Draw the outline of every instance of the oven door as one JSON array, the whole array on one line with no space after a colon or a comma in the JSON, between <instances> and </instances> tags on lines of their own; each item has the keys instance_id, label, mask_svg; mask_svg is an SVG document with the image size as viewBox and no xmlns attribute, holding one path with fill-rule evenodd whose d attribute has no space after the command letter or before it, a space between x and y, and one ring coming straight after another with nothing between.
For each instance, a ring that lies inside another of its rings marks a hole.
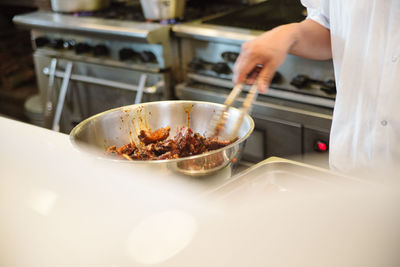
<instances>
[{"instance_id":1,"label":"oven door","mask_svg":"<svg viewBox=\"0 0 400 267\"><path fill-rule=\"evenodd\" d=\"M162 72L158 72L125 68L118 66L114 66L110 63L105 64L91 63L83 61L73 61L61 58L56 58L37 52L34 55L35 69L38 80L38 84L41 98L45 113L46 127L66 133L69 133L74 126L84 119L95 114L114 108L135 103L163 100L171 97L170 90L171 86L170 77L170 72L166 71Z\"/></svg>"}]
</instances>

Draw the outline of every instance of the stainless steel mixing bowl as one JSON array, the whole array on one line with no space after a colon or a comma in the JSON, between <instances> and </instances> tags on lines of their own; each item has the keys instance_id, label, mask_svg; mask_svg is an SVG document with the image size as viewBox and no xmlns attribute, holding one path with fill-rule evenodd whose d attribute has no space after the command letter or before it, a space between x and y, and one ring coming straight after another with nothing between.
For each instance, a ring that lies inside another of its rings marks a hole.
<instances>
[{"instance_id":1,"label":"stainless steel mixing bowl","mask_svg":"<svg viewBox=\"0 0 400 267\"><path fill-rule=\"evenodd\" d=\"M161 101L159 102L152 102L135 105L125 106L100 113L85 120L75 127L70 134L70 139L73 145L77 148L85 151L89 148L95 151L97 157L110 158L105 152L108 147L113 145L120 146L133 141L138 144L138 135L141 129L146 129L155 130L159 128L169 126L171 127L170 138L174 136L178 128L182 126L187 126L206 137L210 122L216 111L224 109L223 105L209 102L189 101ZM173 170L192 176L209 174L219 170L225 167L238 157L238 153L243 149L244 142L250 135L254 128L254 122L250 116L246 115L240 128L237 141L223 148L199 155L171 160L128 161L128 163L137 164L165 164ZM221 138L229 138L229 133L233 130L235 121L240 114L240 110L231 107L224 132L220 134ZM110 159L121 161L127 160L112 158Z\"/></svg>"}]
</instances>

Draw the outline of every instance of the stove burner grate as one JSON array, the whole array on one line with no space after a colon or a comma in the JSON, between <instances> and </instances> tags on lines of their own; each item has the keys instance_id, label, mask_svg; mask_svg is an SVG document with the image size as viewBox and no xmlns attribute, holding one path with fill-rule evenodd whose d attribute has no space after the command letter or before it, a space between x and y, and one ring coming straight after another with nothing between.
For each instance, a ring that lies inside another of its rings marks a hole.
<instances>
[{"instance_id":1,"label":"stove burner grate","mask_svg":"<svg viewBox=\"0 0 400 267\"><path fill-rule=\"evenodd\" d=\"M269 1L235 11L223 16L218 17L203 21L203 23L208 24L240 28L264 31L269 30L280 25L289 23L302 21L305 17L306 9L301 5L300 1L294 0L287 1L277 0L269 0Z\"/></svg>"}]
</instances>

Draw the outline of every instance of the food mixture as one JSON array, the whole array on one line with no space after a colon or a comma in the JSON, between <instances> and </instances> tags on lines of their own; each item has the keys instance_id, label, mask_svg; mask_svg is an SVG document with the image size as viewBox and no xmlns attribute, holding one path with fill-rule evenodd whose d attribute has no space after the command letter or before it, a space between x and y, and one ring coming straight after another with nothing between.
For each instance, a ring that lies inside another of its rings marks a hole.
<instances>
[{"instance_id":1,"label":"food mixture","mask_svg":"<svg viewBox=\"0 0 400 267\"><path fill-rule=\"evenodd\" d=\"M152 131L141 130L138 137L141 142L140 146L136 146L133 142L124 145L118 148L116 146L112 146L107 149L107 152L121 156L129 160L158 160L173 159L197 155L224 147L236 141L238 139L230 140L220 140L216 137L206 138L202 136L198 133L194 133L192 129L188 127L181 127L173 138L168 138L170 131L170 126Z\"/></svg>"}]
</instances>

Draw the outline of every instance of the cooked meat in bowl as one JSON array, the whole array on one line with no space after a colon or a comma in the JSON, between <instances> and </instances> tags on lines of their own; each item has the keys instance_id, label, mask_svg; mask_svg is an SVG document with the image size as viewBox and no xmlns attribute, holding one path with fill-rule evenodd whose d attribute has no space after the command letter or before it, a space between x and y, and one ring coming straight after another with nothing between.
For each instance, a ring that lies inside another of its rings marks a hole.
<instances>
[{"instance_id":1,"label":"cooked meat in bowl","mask_svg":"<svg viewBox=\"0 0 400 267\"><path fill-rule=\"evenodd\" d=\"M197 155L224 147L232 143L238 139L228 140L220 140L216 137L206 138L198 133L194 133L191 128L184 126L180 127L177 133L173 138L167 139L170 133L170 128L168 125L167 127L158 129L154 131L149 131L141 130L138 137L142 144L138 147L133 141L118 148L114 145L108 148L107 152L121 156L129 160L156 160L175 159Z\"/></svg>"},{"instance_id":2,"label":"cooked meat in bowl","mask_svg":"<svg viewBox=\"0 0 400 267\"><path fill-rule=\"evenodd\" d=\"M165 165L170 169L190 175L205 175L219 170L230 164L232 160L237 158L244 145L244 141L249 137L254 128L254 123L250 116L246 114L237 136L237 139L231 140L231 135L237 119L242 112L234 107L229 109L226 128L219 135L218 139L214 138L209 138L208 131L211 121L216 112L224 110L225 106L216 103L193 101L160 101L122 107L103 112L87 119L75 127L70 134L71 143L77 148L93 154L98 158L129 164L134 166L142 164Z\"/></svg>"}]
</instances>

